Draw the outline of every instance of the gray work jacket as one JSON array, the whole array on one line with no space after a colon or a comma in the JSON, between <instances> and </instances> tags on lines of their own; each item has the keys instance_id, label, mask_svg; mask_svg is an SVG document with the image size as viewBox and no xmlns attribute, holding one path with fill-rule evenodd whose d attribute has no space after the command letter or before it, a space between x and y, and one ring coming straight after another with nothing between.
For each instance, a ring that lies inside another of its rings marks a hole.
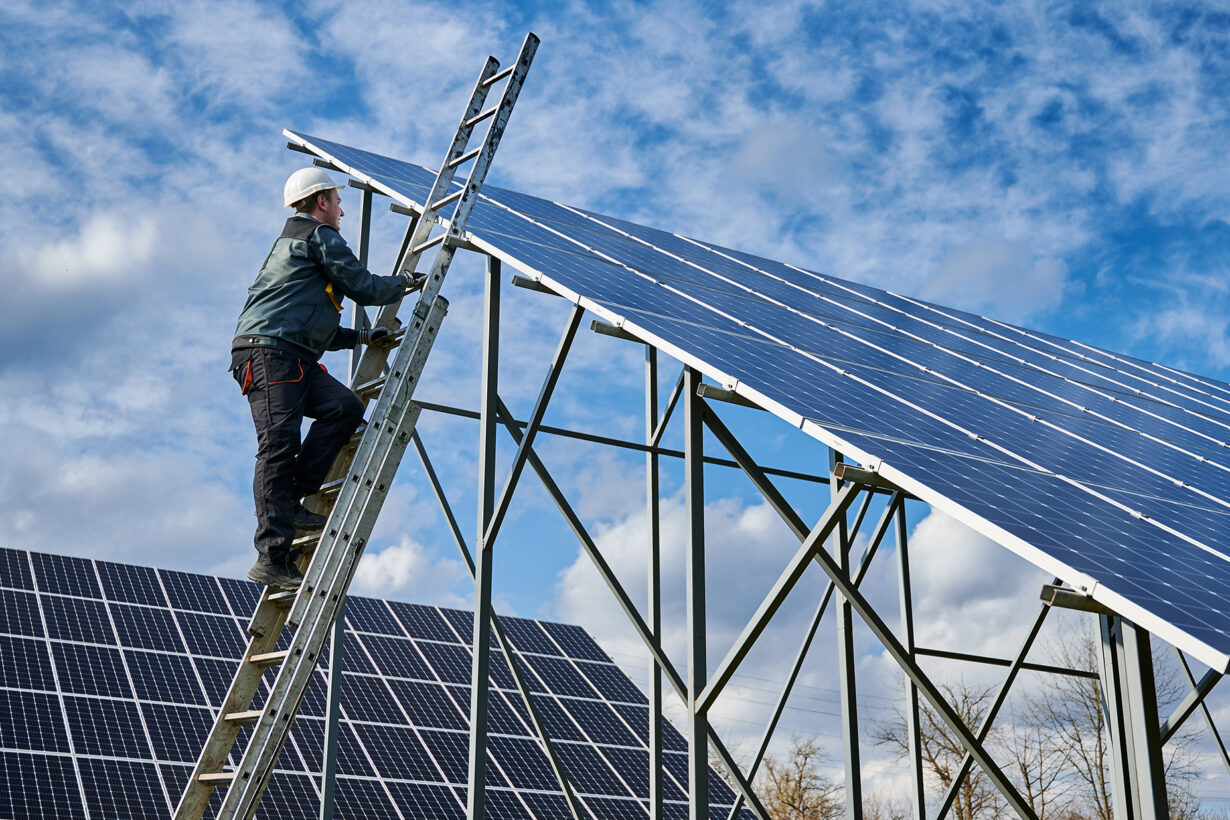
<instances>
[{"instance_id":1,"label":"gray work jacket","mask_svg":"<svg viewBox=\"0 0 1230 820\"><path fill-rule=\"evenodd\" d=\"M326 350L354 347L355 331L338 328L342 297L347 297L362 305L381 305L394 302L405 294L406 278L402 276L380 276L370 273L354 255L336 229L304 214L299 214L288 219L281 236L276 240L248 294L247 299L238 321L231 349L269 345L300 350L318 358Z\"/></svg>"}]
</instances>

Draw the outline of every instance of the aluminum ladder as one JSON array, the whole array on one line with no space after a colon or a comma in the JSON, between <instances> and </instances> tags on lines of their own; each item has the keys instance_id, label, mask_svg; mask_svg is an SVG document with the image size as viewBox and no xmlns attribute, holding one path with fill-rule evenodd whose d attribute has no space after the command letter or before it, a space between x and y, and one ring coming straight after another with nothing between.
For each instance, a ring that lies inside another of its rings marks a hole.
<instances>
[{"instance_id":1,"label":"aluminum ladder","mask_svg":"<svg viewBox=\"0 0 1230 820\"><path fill-rule=\"evenodd\" d=\"M438 249L407 326L396 334L396 354L389 364L390 347L368 346L350 385L364 402L376 397L369 422L341 452L317 502L328 514L322 533L296 540L306 578L297 592L264 591L248 628L249 644L175 812L175 820L203 819L214 789L226 788L217 819L253 818L399 464L415 428L420 409L411 398L448 306L440 289L538 45L538 38L532 33L526 36L515 64L501 71L496 58L488 57L421 214L408 225L398 254L397 271L413 273L424 251ZM252 708L266 669L280 667L262 708ZM225 768L244 726L253 726L236 768ZM397 304L383 307L374 325L398 329ZM475 126L490 121L480 146L466 150ZM458 167L473 162L465 185L450 192ZM453 204L446 230L431 237L432 230L441 220L439 211ZM484 109L491 88L507 79L498 103ZM288 640L280 640L289 627Z\"/></svg>"}]
</instances>

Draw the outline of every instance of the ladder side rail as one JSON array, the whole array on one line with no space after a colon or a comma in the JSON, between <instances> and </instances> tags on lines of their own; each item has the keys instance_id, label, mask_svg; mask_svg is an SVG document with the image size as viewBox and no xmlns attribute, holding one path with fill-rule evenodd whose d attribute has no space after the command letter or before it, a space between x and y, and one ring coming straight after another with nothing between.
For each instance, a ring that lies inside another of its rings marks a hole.
<instances>
[{"instance_id":1,"label":"ladder side rail","mask_svg":"<svg viewBox=\"0 0 1230 820\"><path fill-rule=\"evenodd\" d=\"M413 341L408 345L403 343L392 363L390 381L385 384L378 398L371 420L364 431L335 503L334 510L344 510L364 488L362 484L378 448L390 446L397 432L394 426L405 404L409 402L425 363L426 357L447 307L447 301L441 297L434 301L427 319L415 319L407 334ZM317 548L318 553L309 567L289 615L291 624L303 624L313 604L318 598L322 580L330 579L338 556L334 555L338 533L346 540L351 534L344 528L345 512L339 521L334 513L327 522Z\"/></svg>"},{"instance_id":2,"label":"ladder side rail","mask_svg":"<svg viewBox=\"0 0 1230 820\"><path fill-rule=\"evenodd\" d=\"M226 695L219 708L214 725L199 756L184 792L173 816L177 820L203 817L214 787L201 781L201 776L222 771L239 732L240 724L225 720L228 714L246 711L255 698L265 667L249 662L250 657L275 650L285 618L286 608L269 601L267 593L263 594L252 622L266 627L261 635L252 636Z\"/></svg>"},{"instance_id":3,"label":"ladder side rail","mask_svg":"<svg viewBox=\"0 0 1230 820\"><path fill-rule=\"evenodd\" d=\"M386 412L377 417L385 435L363 436L372 446L360 447L364 469L359 481L348 481L338 500L344 513L330 533L323 555L316 556L311 569L318 583L309 588L307 578L289 618L299 623L286 663L282 666L236 775L235 783L227 794L220 817L249 817L276 761L276 755L303 696L331 626L406 447L420 411L408 398L415 379L398 380L387 385L377 406ZM436 333L420 333L414 364L420 370ZM438 298L431 315L437 325L448 303Z\"/></svg>"},{"instance_id":4,"label":"ladder side rail","mask_svg":"<svg viewBox=\"0 0 1230 820\"><path fill-rule=\"evenodd\" d=\"M237 772L235 786L227 795L219 817L249 818L253 815L278 759L290 725L296 715L316 667L319 651L337 613L337 609L354 574L366 535L361 535L350 542L353 552L353 560L342 562L337 568L332 587L338 591L324 596L323 604L311 619L300 626L288 657L289 663L282 667L252 739ZM379 511L379 501L372 509L371 500L380 498L382 494L370 494L366 502L355 505L360 517L355 533L369 533ZM399 426L417 423L418 407L411 404ZM387 469L382 471L391 479L400 458L387 460ZM404 446L393 449L404 452Z\"/></svg>"},{"instance_id":5,"label":"ladder side rail","mask_svg":"<svg viewBox=\"0 0 1230 820\"><path fill-rule=\"evenodd\" d=\"M388 379L381 387L372 422L334 464L334 470L350 477L341 487L326 524L326 533L315 540L317 554L309 562L307 577L289 612L263 598L252 621L255 634L218 717L197 769L216 764L210 771L195 772L180 806L200 802L200 811L183 817L201 817L214 786L231 781L219 817L253 816L316 666L328 632L338 612L421 411L411 399L448 303L437 295L455 252L448 238L461 235L539 40L529 33L516 65L500 73L494 57L487 60L422 213L408 225L399 252L399 269L412 272L423 249L439 245L431 277L416 303L412 325L404 335ZM235 774L230 779L217 775L238 734L238 723L224 718L251 705L266 665L251 660L275 644L288 619L297 630ZM365 383L364 363L377 375L385 370L390 349L367 347L354 376L356 384ZM448 234L426 241L438 219L437 208L456 201ZM497 108L481 111L491 84L507 75L510 79ZM477 158L465 187L444 198L458 166ZM474 126L485 119L492 119L480 149L464 152ZM392 326L400 301L381 310L376 325ZM208 784L204 775L214 775Z\"/></svg>"},{"instance_id":6,"label":"ladder side rail","mask_svg":"<svg viewBox=\"0 0 1230 820\"><path fill-rule=\"evenodd\" d=\"M417 312L425 300L432 298L440 290L447 267L452 258L451 247L460 240L487 174L539 43L536 35L529 33L526 37L497 107L497 112L491 119L480 150L475 158L465 185L451 215L443 250L451 250L446 258L443 253L438 255L422 291L422 299L416 307Z\"/></svg>"},{"instance_id":7,"label":"ladder side rail","mask_svg":"<svg viewBox=\"0 0 1230 820\"><path fill-rule=\"evenodd\" d=\"M483 67L445 158L430 189L422 212L407 225L393 273L413 273L421 255L413 250L426 241L438 219L437 210L432 208L432 203L437 202L451 185L456 173L455 160L464 154L474 128L473 119L482 109L490 90L489 80L498 72L499 62L490 55ZM369 346L362 356L351 387L379 377L386 360L387 352ZM402 301L381 307L374 322L375 327L391 327Z\"/></svg>"}]
</instances>

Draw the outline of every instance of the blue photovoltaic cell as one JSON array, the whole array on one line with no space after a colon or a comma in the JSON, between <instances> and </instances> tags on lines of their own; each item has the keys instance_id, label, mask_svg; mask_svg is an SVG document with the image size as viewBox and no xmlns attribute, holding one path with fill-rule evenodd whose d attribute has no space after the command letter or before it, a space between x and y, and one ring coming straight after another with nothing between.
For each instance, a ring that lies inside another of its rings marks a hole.
<instances>
[{"instance_id":1,"label":"blue photovoltaic cell","mask_svg":"<svg viewBox=\"0 0 1230 820\"><path fill-rule=\"evenodd\" d=\"M107 647L59 642L53 642L51 646L60 685L62 691L93 695L103 695L122 698L131 698L131 691L119 650Z\"/></svg>"},{"instance_id":2,"label":"blue photovoltaic cell","mask_svg":"<svg viewBox=\"0 0 1230 820\"><path fill-rule=\"evenodd\" d=\"M165 587L171 606L177 609L220 614L230 613L216 579L212 577L167 570L157 570Z\"/></svg>"},{"instance_id":3,"label":"blue photovoltaic cell","mask_svg":"<svg viewBox=\"0 0 1230 820\"><path fill-rule=\"evenodd\" d=\"M27 553L6 548L0 548L0 586L30 590L34 589L33 577L30 570Z\"/></svg>"},{"instance_id":4,"label":"blue photovoltaic cell","mask_svg":"<svg viewBox=\"0 0 1230 820\"><path fill-rule=\"evenodd\" d=\"M127 701L73 696L64 696L64 708L76 751L81 754L131 758L148 758L150 749L141 729L140 718L135 704Z\"/></svg>"},{"instance_id":5,"label":"blue photovoltaic cell","mask_svg":"<svg viewBox=\"0 0 1230 820\"><path fill-rule=\"evenodd\" d=\"M32 553L37 584L40 591L56 593L78 597L102 598L101 592L91 562L85 559L59 555Z\"/></svg>"},{"instance_id":6,"label":"blue photovoltaic cell","mask_svg":"<svg viewBox=\"0 0 1230 820\"><path fill-rule=\"evenodd\" d=\"M1220 382L713 245L487 185L468 226L471 235L505 261L532 270L628 323L627 328L688 357L715 378L730 379L782 406L792 421L811 419L853 458L875 458L916 482L925 501L957 507L1053 558L1048 567L1080 584L1088 576L1129 603L1124 613L1148 628L1175 627L1191 640L1184 647L1221 669L1230 659L1230 620L1224 603L1230 578L1230 459L1222 442L1230 441L1230 387ZM320 153L417 204L432 175L423 168L304 136Z\"/></svg>"},{"instance_id":7,"label":"blue photovoltaic cell","mask_svg":"<svg viewBox=\"0 0 1230 820\"><path fill-rule=\"evenodd\" d=\"M14 590L0 589L0 633L41 637L44 633L37 606L37 597L34 593Z\"/></svg>"},{"instance_id":8,"label":"blue photovoltaic cell","mask_svg":"<svg viewBox=\"0 0 1230 820\"><path fill-rule=\"evenodd\" d=\"M394 601L390 605L396 617L404 628L406 634L413 638L419 638L436 641L451 642L458 639L440 613L434 608ZM390 634L401 634L399 631Z\"/></svg>"},{"instance_id":9,"label":"blue photovoltaic cell","mask_svg":"<svg viewBox=\"0 0 1230 820\"><path fill-rule=\"evenodd\" d=\"M68 740L58 700L54 694L7 690L0 692L0 747L15 749L26 749L57 752L69 752Z\"/></svg>"},{"instance_id":10,"label":"blue photovoltaic cell","mask_svg":"<svg viewBox=\"0 0 1230 820\"><path fill-rule=\"evenodd\" d=\"M46 643L41 640L8 636L0 636L0 686L15 688L55 691L55 685Z\"/></svg>"},{"instance_id":11,"label":"blue photovoltaic cell","mask_svg":"<svg viewBox=\"0 0 1230 820\"><path fill-rule=\"evenodd\" d=\"M136 763L128 761L88 759L81 763L81 778L91 817L118 818L145 818L165 816L171 811L160 782L157 767L151 763Z\"/></svg>"},{"instance_id":12,"label":"blue photovoltaic cell","mask_svg":"<svg viewBox=\"0 0 1230 820\"><path fill-rule=\"evenodd\" d=\"M142 604L158 607L165 607L167 602L159 584L156 573L152 568L108 562L98 562L97 566L105 596L112 601Z\"/></svg>"},{"instance_id":13,"label":"blue photovoltaic cell","mask_svg":"<svg viewBox=\"0 0 1230 820\"><path fill-rule=\"evenodd\" d=\"M97 643L115 645L116 639L107 616L106 607L102 602L83 598L72 598L53 595L41 595L41 600L47 623L49 637L70 642Z\"/></svg>"},{"instance_id":14,"label":"blue photovoltaic cell","mask_svg":"<svg viewBox=\"0 0 1230 820\"><path fill-rule=\"evenodd\" d=\"M13 818L52 818L68 820L85 817L79 785L71 758L65 756L35 755L6 751L0 753L0 817Z\"/></svg>"},{"instance_id":15,"label":"blue photovoltaic cell","mask_svg":"<svg viewBox=\"0 0 1230 820\"><path fill-rule=\"evenodd\" d=\"M52 639L0 632L0 747L7 750L0 762L0 817L71 817L84 800L94 817L164 817L179 797L243 652L240 624L227 607L221 587L234 603L251 598L239 582L98 562L102 598L12 592L10 613L46 611ZM419 820L464 816L465 783L468 776L469 638L470 613L394 603L392 618L384 601L360 600L349 612L364 630L350 633L343 662L337 791L337 816L396 817ZM643 811L648 774L623 770L630 763L647 768L646 715L643 698L585 632L577 627L510 619L528 651L522 664L538 692L534 700L567 762L579 772L574 786L582 803L603 812ZM495 654L489 699L488 814L523 820L567 820L571 815L501 655ZM260 817L292 819L317 814L324 739L325 669L317 668L261 807ZM48 562L34 556L37 566L64 570L80 588L92 593L79 571L92 562L60 557ZM15 630L36 631L28 615L11 614L6 621ZM28 565L32 554L8 551L9 566ZM577 694L551 695L530 670L537 669L555 690ZM682 736L667 726L665 747L676 748ZM682 799L681 787L667 775L667 796ZM103 788L106 777L125 785L113 795ZM49 587L70 588L49 574ZM113 619L119 632L118 647L109 627ZM241 745L252 731L240 729Z\"/></svg>"}]
</instances>

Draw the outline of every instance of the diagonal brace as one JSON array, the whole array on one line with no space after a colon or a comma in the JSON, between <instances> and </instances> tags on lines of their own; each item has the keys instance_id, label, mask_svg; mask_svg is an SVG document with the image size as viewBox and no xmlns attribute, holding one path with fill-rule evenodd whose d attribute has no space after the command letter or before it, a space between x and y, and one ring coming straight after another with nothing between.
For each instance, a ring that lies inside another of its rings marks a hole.
<instances>
[{"instance_id":1,"label":"diagonal brace","mask_svg":"<svg viewBox=\"0 0 1230 820\"><path fill-rule=\"evenodd\" d=\"M1226 769L1230 772L1230 757L1206 703L1202 699L1199 706ZM1190 668L1183 653L1176 648L1175 652L1189 686L1196 687Z\"/></svg>"},{"instance_id":2,"label":"diagonal brace","mask_svg":"<svg viewBox=\"0 0 1230 820\"><path fill-rule=\"evenodd\" d=\"M498 499L479 548L485 550L490 549L511 503L511 497L526 461L527 454L537 433L571 345L582 319L584 308L576 304L570 313L566 327L552 360L548 374L543 384L528 421L523 438L519 438L519 445L504 486Z\"/></svg>"},{"instance_id":3,"label":"diagonal brace","mask_svg":"<svg viewBox=\"0 0 1230 820\"><path fill-rule=\"evenodd\" d=\"M818 606L798 652L769 722L764 731L759 748L748 769L747 776L754 779L772 738L791 692L817 632L834 587L830 581ZM861 557L855 582L856 587L861 583L893 519L899 504L903 503L903 496L897 492L887 506L870 539L869 544ZM743 803L743 796L738 796L726 820L735 820Z\"/></svg>"},{"instance_id":4,"label":"diagonal brace","mask_svg":"<svg viewBox=\"0 0 1230 820\"><path fill-rule=\"evenodd\" d=\"M531 691L520 667L520 661L497 616L492 612L491 625L505 657L552 769L571 810L574 820L584 820L585 816L561 764L545 724L532 698ZM477 569L437 475L417 431L412 434L412 441L452 533L473 581L477 576Z\"/></svg>"},{"instance_id":5,"label":"diagonal brace","mask_svg":"<svg viewBox=\"0 0 1230 820\"><path fill-rule=\"evenodd\" d=\"M526 447L526 458L596 568L605 581L651 654L681 699L688 703L686 684L662 649L589 534L538 456L531 447ZM736 789L743 794L752 809L761 820L769 820L769 814L715 731L709 727L709 740L734 782ZM518 444L523 443L522 433L508 409L501 400L496 400L499 420Z\"/></svg>"},{"instance_id":6,"label":"diagonal brace","mask_svg":"<svg viewBox=\"0 0 1230 820\"><path fill-rule=\"evenodd\" d=\"M709 709L717 695L725 685L811 563L824 542L844 517L860 490L859 485L847 484L839 492L815 526L811 530L739 636L694 704L695 712L704 714Z\"/></svg>"},{"instance_id":7,"label":"diagonal brace","mask_svg":"<svg viewBox=\"0 0 1230 820\"><path fill-rule=\"evenodd\" d=\"M1190 670L1186 670L1191 688L1188 694L1175 708L1163 724L1160 731L1161 743L1165 744L1179 729L1191 714L1199 707L1203 706L1206 697L1224 675L1213 669L1209 669L1197 683L1191 678Z\"/></svg>"},{"instance_id":8,"label":"diagonal brace","mask_svg":"<svg viewBox=\"0 0 1230 820\"><path fill-rule=\"evenodd\" d=\"M1011 808L1027 820L1038 820L1034 811L945 699L937 687L922 670L870 604L861 594L832 558L823 549L815 552L815 559L837 587L838 593L842 595L919 690L940 718L957 737L976 762L980 765Z\"/></svg>"},{"instance_id":9,"label":"diagonal brace","mask_svg":"<svg viewBox=\"0 0 1230 820\"><path fill-rule=\"evenodd\" d=\"M1050 605L1044 604L1038 613L996 695L995 699L986 713L976 736L979 743L984 742L989 734L993 723L1006 700L1019 671L1023 668L1024 662L1050 610ZM973 758L967 751L943 801L935 820L943 820L953 804L963 781L972 766Z\"/></svg>"}]
</instances>

